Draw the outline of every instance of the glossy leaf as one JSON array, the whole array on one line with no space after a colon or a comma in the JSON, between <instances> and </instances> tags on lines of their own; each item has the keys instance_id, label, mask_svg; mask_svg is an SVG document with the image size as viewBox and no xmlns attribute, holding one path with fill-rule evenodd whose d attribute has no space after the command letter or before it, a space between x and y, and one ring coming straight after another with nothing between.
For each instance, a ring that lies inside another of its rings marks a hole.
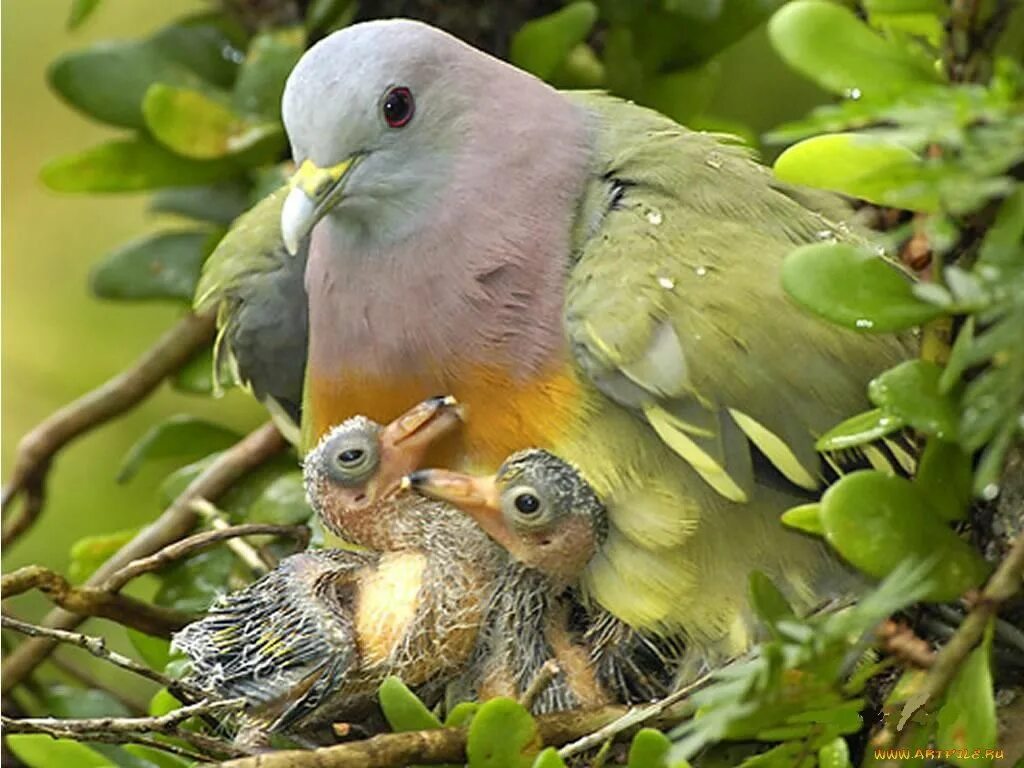
<instances>
[{"instance_id":1,"label":"glossy leaf","mask_svg":"<svg viewBox=\"0 0 1024 768\"><path fill-rule=\"evenodd\" d=\"M127 627L126 633L131 644L145 663L151 668L157 670L164 670L170 659L170 643L166 639L149 635Z\"/></svg>"},{"instance_id":2,"label":"glossy leaf","mask_svg":"<svg viewBox=\"0 0 1024 768\"><path fill-rule=\"evenodd\" d=\"M814 535L822 535L824 531L820 517L820 507L818 503L811 503L790 508L781 515L781 522L790 527Z\"/></svg>"},{"instance_id":3,"label":"glossy leaf","mask_svg":"<svg viewBox=\"0 0 1024 768\"><path fill-rule=\"evenodd\" d=\"M244 59L248 35L239 23L226 14L211 12L196 14L182 19L160 30L149 40L166 57L184 66L203 80L218 88L230 88L236 78L239 62Z\"/></svg>"},{"instance_id":4,"label":"glossy leaf","mask_svg":"<svg viewBox=\"0 0 1024 768\"><path fill-rule=\"evenodd\" d=\"M661 732L652 728L643 728L633 737L628 754L627 768L667 768L667 759L671 744L670 740Z\"/></svg>"},{"instance_id":5,"label":"glossy leaf","mask_svg":"<svg viewBox=\"0 0 1024 768\"><path fill-rule=\"evenodd\" d=\"M770 626L784 619L793 618L795 614L789 602L771 579L760 571L754 571L750 574L749 585L749 590L751 605L760 620Z\"/></svg>"},{"instance_id":6,"label":"glossy leaf","mask_svg":"<svg viewBox=\"0 0 1024 768\"><path fill-rule=\"evenodd\" d=\"M196 90L156 84L147 91L143 104L143 111L148 128L154 137L177 154L194 159L207 160L248 153L246 161L256 164L268 161L283 151L285 142L283 129L278 122L252 120L237 114L228 106Z\"/></svg>"},{"instance_id":7,"label":"glossy leaf","mask_svg":"<svg viewBox=\"0 0 1024 768\"><path fill-rule=\"evenodd\" d=\"M101 0L72 0L71 8L69 12L67 23L67 27L71 32L79 27L93 14L100 4Z\"/></svg>"},{"instance_id":8,"label":"glossy leaf","mask_svg":"<svg viewBox=\"0 0 1024 768\"><path fill-rule=\"evenodd\" d=\"M906 426L900 419L879 408L856 415L842 422L828 431L817 440L815 448L819 451L837 451L870 443Z\"/></svg>"},{"instance_id":9,"label":"glossy leaf","mask_svg":"<svg viewBox=\"0 0 1024 768\"><path fill-rule=\"evenodd\" d=\"M939 385L942 369L936 364L922 360L911 360L903 363L883 373L869 383L868 396L874 404L903 423L925 434L948 440L956 439L958 415L957 403L951 394L942 394Z\"/></svg>"},{"instance_id":10,"label":"glossy leaf","mask_svg":"<svg viewBox=\"0 0 1024 768\"><path fill-rule=\"evenodd\" d=\"M972 493L973 473L971 457L956 444L932 437L928 442L922 455L914 481L927 499L933 512L946 522L966 519L968 507Z\"/></svg>"},{"instance_id":11,"label":"glossy leaf","mask_svg":"<svg viewBox=\"0 0 1024 768\"><path fill-rule=\"evenodd\" d=\"M236 556L226 547L220 546L204 550L184 561L176 563L160 572L161 586L154 597L156 604L191 613L201 613L207 610L212 602L220 595L228 591L229 577L236 563Z\"/></svg>"},{"instance_id":12,"label":"glossy leaf","mask_svg":"<svg viewBox=\"0 0 1024 768\"><path fill-rule=\"evenodd\" d=\"M96 689L85 689L81 687L61 684L41 686L40 691L48 716L73 719L80 718L90 718L131 715L124 704L105 691Z\"/></svg>"},{"instance_id":13,"label":"glossy leaf","mask_svg":"<svg viewBox=\"0 0 1024 768\"><path fill-rule=\"evenodd\" d=\"M302 27L296 26L261 33L255 37L250 45L245 61L239 73L233 95L234 106L240 113L255 115L276 123L280 120L281 100L286 80L305 49L305 32Z\"/></svg>"},{"instance_id":14,"label":"glossy leaf","mask_svg":"<svg viewBox=\"0 0 1024 768\"><path fill-rule=\"evenodd\" d=\"M426 730L441 728L441 722L411 690L397 677L389 676L381 684L378 691L379 702L383 713L393 731L398 732Z\"/></svg>"},{"instance_id":15,"label":"glossy leaf","mask_svg":"<svg viewBox=\"0 0 1024 768\"><path fill-rule=\"evenodd\" d=\"M531 767L532 768L566 768L566 764L559 754L557 749L553 747L547 747L538 754Z\"/></svg>"},{"instance_id":16,"label":"glossy leaf","mask_svg":"<svg viewBox=\"0 0 1024 768\"><path fill-rule=\"evenodd\" d=\"M445 727L462 727L468 725L480 707L480 703L467 701L462 701L455 705L447 714L444 724Z\"/></svg>"},{"instance_id":17,"label":"glossy leaf","mask_svg":"<svg viewBox=\"0 0 1024 768\"><path fill-rule=\"evenodd\" d=\"M868 98L902 94L909 90L941 81L933 64L921 50L910 48L884 38L857 18L853 12L843 6L823 0L798 0L784 6L773 16L768 26L769 36L776 51L790 66L822 87L837 94Z\"/></svg>"},{"instance_id":18,"label":"glossy leaf","mask_svg":"<svg viewBox=\"0 0 1024 768\"><path fill-rule=\"evenodd\" d=\"M848 746L845 739L841 735L819 749L818 756L818 764L819 768L850 768L851 763Z\"/></svg>"},{"instance_id":19,"label":"glossy leaf","mask_svg":"<svg viewBox=\"0 0 1024 768\"><path fill-rule=\"evenodd\" d=\"M859 471L843 477L826 491L821 500L821 516L827 541L849 562L870 576L881 578L890 573L904 560L936 561L932 585L926 599L941 602L954 600L966 591L979 585L988 573L989 567L981 557L930 511L927 499L914 484L902 478L873 471Z\"/></svg>"},{"instance_id":20,"label":"glossy leaf","mask_svg":"<svg viewBox=\"0 0 1024 768\"><path fill-rule=\"evenodd\" d=\"M117 472L117 482L124 482L132 478L145 462L166 459L192 460L216 451L220 451L234 444L241 437L238 433L220 425L189 415L174 415L151 428L128 450Z\"/></svg>"},{"instance_id":21,"label":"glossy leaf","mask_svg":"<svg viewBox=\"0 0 1024 768\"><path fill-rule=\"evenodd\" d=\"M551 14L526 22L516 33L511 41L509 58L513 64L534 74L543 79L549 79L566 59L572 49L586 39L598 17L598 10L592 2L582 1L574 2Z\"/></svg>"},{"instance_id":22,"label":"glossy leaf","mask_svg":"<svg viewBox=\"0 0 1024 768\"><path fill-rule=\"evenodd\" d=\"M262 522L285 525L305 523L313 513L307 501L301 471L294 471L282 475L274 479L253 503L246 514L250 522Z\"/></svg>"},{"instance_id":23,"label":"glossy leaf","mask_svg":"<svg viewBox=\"0 0 1024 768\"><path fill-rule=\"evenodd\" d=\"M777 176L784 181L838 192L878 204L922 210L933 210L935 201L933 195L910 197L905 189L906 185L900 180L920 166L921 160L916 154L902 145L873 136L853 133L838 133L809 138L787 149L775 162L774 169Z\"/></svg>"},{"instance_id":24,"label":"glossy leaf","mask_svg":"<svg viewBox=\"0 0 1024 768\"><path fill-rule=\"evenodd\" d=\"M997 743L997 720L991 664L993 625L990 620L981 644L971 652L966 661L961 665L946 691L945 700L937 715L937 727L936 742L946 749L963 750L969 755L965 758L954 756L947 759L954 764L964 766L991 765L993 759L975 758L968 757L976 749L993 749Z\"/></svg>"},{"instance_id":25,"label":"glossy leaf","mask_svg":"<svg viewBox=\"0 0 1024 768\"><path fill-rule=\"evenodd\" d=\"M240 172L240 167L228 160L203 161L186 158L176 154L158 144L142 137L133 139L112 141L71 155L60 157L47 163L41 171L41 178L48 187L59 192L128 192L213 183L237 176Z\"/></svg>"},{"instance_id":26,"label":"glossy leaf","mask_svg":"<svg viewBox=\"0 0 1024 768\"><path fill-rule=\"evenodd\" d=\"M197 351L173 376L171 383L175 390L191 394L209 394L214 391L213 358L212 344Z\"/></svg>"},{"instance_id":27,"label":"glossy leaf","mask_svg":"<svg viewBox=\"0 0 1024 768\"><path fill-rule=\"evenodd\" d=\"M150 716L159 717L182 707L182 703L165 688L161 688L151 697L149 704L148 713Z\"/></svg>"},{"instance_id":28,"label":"glossy leaf","mask_svg":"<svg viewBox=\"0 0 1024 768\"><path fill-rule=\"evenodd\" d=\"M81 538L72 545L70 551L70 562L68 568L69 579L74 583L78 584L82 583L125 544L136 535L138 529L132 528L111 533L92 535Z\"/></svg>"},{"instance_id":29,"label":"glossy leaf","mask_svg":"<svg viewBox=\"0 0 1024 768\"><path fill-rule=\"evenodd\" d=\"M517 702L509 698L497 697L483 703L469 726L466 748L469 768L529 768L542 747L537 726L531 715Z\"/></svg>"},{"instance_id":30,"label":"glossy leaf","mask_svg":"<svg viewBox=\"0 0 1024 768\"><path fill-rule=\"evenodd\" d=\"M714 95L720 70L716 63L712 62L703 67L668 73L652 79L646 83L638 98L641 102L681 123L689 124L690 120L706 108Z\"/></svg>"},{"instance_id":31,"label":"glossy leaf","mask_svg":"<svg viewBox=\"0 0 1024 768\"><path fill-rule=\"evenodd\" d=\"M897 268L865 249L842 243L822 243L802 246L789 253L783 263L782 276L783 286L791 298L806 309L839 325L861 331L887 332L909 329L941 314L941 309L922 301L913 295L911 280Z\"/></svg>"},{"instance_id":32,"label":"glossy leaf","mask_svg":"<svg viewBox=\"0 0 1024 768\"><path fill-rule=\"evenodd\" d=\"M78 768L116 768L115 764L100 754L80 743L63 739L54 739L48 735L38 734L11 734L4 737L9 749L22 763L30 768L54 768L54 766L74 766Z\"/></svg>"},{"instance_id":33,"label":"glossy leaf","mask_svg":"<svg viewBox=\"0 0 1024 768\"><path fill-rule=\"evenodd\" d=\"M941 0L866 0L864 7L868 14L869 23L874 27L884 30L905 33L923 38L934 47L941 44L945 34L944 23L949 13L949 7Z\"/></svg>"},{"instance_id":34,"label":"glossy leaf","mask_svg":"<svg viewBox=\"0 0 1024 768\"><path fill-rule=\"evenodd\" d=\"M130 242L112 253L95 267L90 277L90 286L94 294L105 299L132 300L171 299L190 303L202 264L216 240L209 231L186 231L155 235Z\"/></svg>"},{"instance_id":35,"label":"glossy leaf","mask_svg":"<svg viewBox=\"0 0 1024 768\"><path fill-rule=\"evenodd\" d=\"M89 116L113 125L141 130L145 124L141 109L143 99L148 88L158 82L180 85L199 82L193 73L181 65L169 59L155 46L146 40L100 43L86 49L62 55L53 62L47 73L49 84L67 103Z\"/></svg>"},{"instance_id":36,"label":"glossy leaf","mask_svg":"<svg viewBox=\"0 0 1024 768\"><path fill-rule=\"evenodd\" d=\"M230 180L218 184L203 186L171 188L158 191L150 199L149 210L156 213L173 214L195 220L227 225L248 208L248 185L238 180Z\"/></svg>"}]
</instances>

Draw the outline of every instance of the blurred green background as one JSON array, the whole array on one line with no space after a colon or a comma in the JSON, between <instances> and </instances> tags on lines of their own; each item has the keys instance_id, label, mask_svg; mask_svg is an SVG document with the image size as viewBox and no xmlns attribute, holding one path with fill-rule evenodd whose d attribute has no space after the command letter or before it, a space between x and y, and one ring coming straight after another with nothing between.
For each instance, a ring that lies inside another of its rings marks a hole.
<instances>
[{"instance_id":1,"label":"blurred green background","mask_svg":"<svg viewBox=\"0 0 1024 768\"><path fill-rule=\"evenodd\" d=\"M87 281L91 265L109 250L164 223L146 212L144 195L64 196L46 190L37 177L44 161L88 147L118 133L74 112L46 87L46 67L58 54L110 38L140 38L185 13L209 9L210 4L194 0L171 0L161 3L107 0L80 30L68 32L65 24L71 0L4 0L2 7L3 164L2 383L3 476L7 477L19 437L57 408L130 364L182 311L180 306L102 302L88 295ZM218 400L180 395L164 386L158 395L125 417L76 442L59 456L50 475L44 521L5 552L5 571L35 561L66 572L70 545L85 535L117 531L149 521L159 512L155 488L172 466L158 462L148 463L139 475L123 486L113 480L121 456L145 430L173 413L187 412L244 430L260 420L260 411L245 395L235 391ZM708 127L734 127L752 137L822 101L823 94L786 68L770 48L762 26L716 59L721 73L710 105ZM46 608L40 598L28 595L17 604L29 619Z\"/></svg>"},{"instance_id":2,"label":"blurred green background","mask_svg":"<svg viewBox=\"0 0 1024 768\"><path fill-rule=\"evenodd\" d=\"M49 90L44 79L47 66L60 53L104 39L142 36L184 13L208 7L197 0L167 0L161 3L115 0L106 4L85 26L70 34L65 27L70 0L4 0L2 7L2 464L7 479L19 437L57 408L126 367L181 315L181 306L102 302L88 295L89 267L109 250L154 228L160 220L145 211L145 195L89 196L60 195L45 189L37 176L46 159L87 147L118 133L72 111ZM174 413L189 412L244 430L260 421L261 411L246 395L233 391L220 400L180 395L164 385L157 395L127 416L75 442L59 456L50 475L43 521L4 553L4 571L35 561L65 572L70 545L86 534L116 531L148 521L159 512L155 488L173 466L149 463L131 482L119 486L113 478L122 455L147 428ZM19 612L30 618L46 608L42 600L28 595L17 603Z\"/></svg>"}]
</instances>

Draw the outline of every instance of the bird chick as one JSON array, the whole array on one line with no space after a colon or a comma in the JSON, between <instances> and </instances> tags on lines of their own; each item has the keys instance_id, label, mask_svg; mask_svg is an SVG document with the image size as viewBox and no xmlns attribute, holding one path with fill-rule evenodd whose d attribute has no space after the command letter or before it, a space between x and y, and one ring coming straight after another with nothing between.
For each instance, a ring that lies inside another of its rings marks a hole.
<instances>
[{"instance_id":1,"label":"bird chick","mask_svg":"<svg viewBox=\"0 0 1024 768\"><path fill-rule=\"evenodd\" d=\"M647 700L666 694L672 685L678 651L658 639L640 634L604 611L584 608L574 584L608 535L606 508L592 487L571 464L544 450L531 449L512 454L492 477L479 477L433 468L412 473L407 483L418 492L456 505L511 556L497 576L474 657L464 682L481 699L499 695L521 697L549 659L556 661L559 671L530 704L535 713Z\"/></svg>"},{"instance_id":2,"label":"bird chick","mask_svg":"<svg viewBox=\"0 0 1024 768\"><path fill-rule=\"evenodd\" d=\"M204 617L174 636L174 645L186 653L193 665L188 682L213 696L246 698L248 704L243 731L245 740L255 742L274 732L299 732L328 722L365 705L387 675L397 675L412 687L450 677L462 670L470 659L501 557L499 548L467 518L444 503L399 491L400 479L416 465L428 445L450 431L459 422L457 404L450 398L434 398L417 406L384 428L362 417L351 419L329 433L303 463L309 500L328 526L359 544L384 548L389 551L313 550L286 558L272 571L239 592L221 598Z\"/></svg>"}]
</instances>

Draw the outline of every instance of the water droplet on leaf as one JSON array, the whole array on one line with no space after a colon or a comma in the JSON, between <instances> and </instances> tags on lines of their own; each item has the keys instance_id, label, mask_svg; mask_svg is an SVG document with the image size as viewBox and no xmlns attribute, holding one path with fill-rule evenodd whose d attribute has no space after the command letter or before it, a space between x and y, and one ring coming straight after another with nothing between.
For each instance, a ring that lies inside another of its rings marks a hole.
<instances>
[{"instance_id":1,"label":"water droplet on leaf","mask_svg":"<svg viewBox=\"0 0 1024 768\"><path fill-rule=\"evenodd\" d=\"M656 226L661 224L663 220L663 216L661 212L654 208L650 208L646 211L645 215L648 222Z\"/></svg>"},{"instance_id":2,"label":"water droplet on leaf","mask_svg":"<svg viewBox=\"0 0 1024 768\"><path fill-rule=\"evenodd\" d=\"M703 266L698 266L693 270L697 276L702 277L707 274L707 267Z\"/></svg>"},{"instance_id":3,"label":"water droplet on leaf","mask_svg":"<svg viewBox=\"0 0 1024 768\"><path fill-rule=\"evenodd\" d=\"M860 329L871 329L874 325L874 321L864 318L860 318L855 321L855 326Z\"/></svg>"},{"instance_id":4,"label":"water droplet on leaf","mask_svg":"<svg viewBox=\"0 0 1024 768\"><path fill-rule=\"evenodd\" d=\"M668 277L662 276L658 276L658 282L660 286L668 290L674 289L675 285L675 281Z\"/></svg>"},{"instance_id":5,"label":"water droplet on leaf","mask_svg":"<svg viewBox=\"0 0 1024 768\"><path fill-rule=\"evenodd\" d=\"M991 501L998 497L1000 490L999 486L995 483L990 483L981 490L981 495L984 500Z\"/></svg>"}]
</instances>

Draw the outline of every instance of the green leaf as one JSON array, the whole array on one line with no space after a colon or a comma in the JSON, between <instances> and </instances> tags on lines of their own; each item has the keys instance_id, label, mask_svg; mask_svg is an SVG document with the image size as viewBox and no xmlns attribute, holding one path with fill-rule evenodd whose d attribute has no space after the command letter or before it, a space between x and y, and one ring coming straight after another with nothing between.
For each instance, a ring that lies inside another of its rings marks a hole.
<instances>
[{"instance_id":1,"label":"green leaf","mask_svg":"<svg viewBox=\"0 0 1024 768\"><path fill-rule=\"evenodd\" d=\"M908 329L940 315L942 310L917 298L912 291L912 280L892 264L864 249L844 243L823 243L802 246L789 253L783 263L782 276L783 286L791 298L806 309L839 325L861 331L888 332Z\"/></svg>"},{"instance_id":2,"label":"green leaf","mask_svg":"<svg viewBox=\"0 0 1024 768\"><path fill-rule=\"evenodd\" d=\"M826 491L821 500L821 516L827 541L849 562L870 576L881 578L889 574L904 560L936 561L933 580L926 599L938 602L954 600L966 591L979 585L990 569L980 556L941 521L929 508L928 500L913 483L907 480L873 471L858 471L844 477Z\"/></svg>"},{"instance_id":3,"label":"green leaf","mask_svg":"<svg viewBox=\"0 0 1024 768\"><path fill-rule=\"evenodd\" d=\"M117 482L124 482L132 478L146 461L170 459L191 460L231 446L240 438L239 434L223 426L190 415L183 414L173 416L150 428L129 450L118 469Z\"/></svg>"},{"instance_id":4,"label":"green leaf","mask_svg":"<svg viewBox=\"0 0 1024 768\"><path fill-rule=\"evenodd\" d=\"M851 764L848 746L844 738L840 736L820 748L818 755L818 762L819 768L850 768Z\"/></svg>"},{"instance_id":5,"label":"green leaf","mask_svg":"<svg viewBox=\"0 0 1024 768\"><path fill-rule=\"evenodd\" d=\"M92 270L90 286L94 294L104 299L129 300L172 299L190 303L203 262L219 238L219 234L211 236L211 231L198 230L159 234L132 241L110 254Z\"/></svg>"},{"instance_id":6,"label":"green leaf","mask_svg":"<svg viewBox=\"0 0 1024 768\"><path fill-rule=\"evenodd\" d=\"M63 739L54 739L48 735L38 734L12 734L4 737L9 748L20 761L31 768L53 768L57 766L75 766L75 768L116 768L115 764L91 749L80 743Z\"/></svg>"},{"instance_id":7,"label":"green leaf","mask_svg":"<svg viewBox=\"0 0 1024 768\"><path fill-rule=\"evenodd\" d=\"M532 768L566 768L566 764L559 754L557 748L551 747L547 747L538 754L531 767ZM654 764L651 764L653 768Z\"/></svg>"},{"instance_id":8,"label":"green leaf","mask_svg":"<svg viewBox=\"0 0 1024 768\"><path fill-rule=\"evenodd\" d=\"M213 345L208 345L197 351L186 363L182 368L175 373L171 381L173 387L178 391L193 394L211 394L214 390L213 353Z\"/></svg>"},{"instance_id":9,"label":"green leaf","mask_svg":"<svg viewBox=\"0 0 1024 768\"><path fill-rule=\"evenodd\" d=\"M771 579L763 573L755 570L749 576L749 592L751 605L760 620L767 625L771 626L781 620L795 618L795 614L789 602Z\"/></svg>"},{"instance_id":10,"label":"green leaf","mask_svg":"<svg viewBox=\"0 0 1024 768\"><path fill-rule=\"evenodd\" d=\"M881 205L931 211L935 210L938 202L932 190L912 197L906 192L906 184L901 180L921 166L921 160L914 152L899 144L881 137L854 133L838 133L809 138L787 149L775 162L774 169L777 176L784 181L839 192Z\"/></svg>"},{"instance_id":11,"label":"green leaf","mask_svg":"<svg viewBox=\"0 0 1024 768\"><path fill-rule=\"evenodd\" d=\"M529 768L542 746L535 721L522 705L509 698L498 697L489 700L481 705L469 728L466 748L469 768Z\"/></svg>"},{"instance_id":12,"label":"green leaf","mask_svg":"<svg viewBox=\"0 0 1024 768\"><path fill-rule=\"evenodd\" d=\"M189 761L158 749L136 744L128 744L123 746L124 750L156 768L189 768L194 765L194 761Z\"/></svg>"},{"instance_id":13,"label":"green leaf","mask_svg":"<svg viewBox=\"0 0 1024 768\"><path fill-rule=\"evenodd\" d=\"M411 690L396 676L388 676L381 684L378 691L379 701L382 711L393 731L400 732L436 729L441 727L441 722Z\"/></svg>"},{"instance_id":14,"label":"green leaf","mask_svg":"<svg viewBox=\"0 0 1024 768\"><path fill-rule=\"evenodd\" d=\"M256 115L279 124L282 97L286 80L305 49L305 31L300 25L261 33L254 38L238 76L233 95L234 106L240 113Z\"/></svg>"},{"instance_id":15,"label":"green leaf","mask_svg":"<svg viewBox=\"0 0 1024 768\"><path fill-rule=\"evenodd\" d=\"M995 221L986 235L981 248L978 261L979 271L993 281L998 281L1001 277L1001 270L1005 268L1021 269L1021 259L1024 248L1024 185L1018 185L1013 193L1006 198L1001 205Z\"/></svg>"},{"instance_id":16,"label":"green leaf","mask_svg":"<svg viewBox=\"0 0 1024 768\"><path fill-rule=\"evenodd\" d=\"M942 369L934 363L922 360L911 360L903 363L883 373L870 382L868 392L869 399L887 414L923 433L943 439L956 439L959 415L956 401L951 394L942 394L939 385Z\"/></svg>"},{"instance_id":17,"label":"green leaf","mask_svg":"<svg viewBox=\"0 0 1024 768\"><path fill-rule=\"evenodd\" d=\"M169 59L148 40L100 43L86 49L59 56L51 65L47 74L49 84L68 104L89 116L113 125L141 130L145 125L141 109L143 98L148 88L158 82L180 85L196 83L198 79L188 69Z\"/></svg>"},{"instance_id":18,"label":"green leaf","mask_svg":"<svg viewBox=\"0 0 1024 768\"><path fill-rule=\"evenodd\" d=\"M68 31L72 31L80 27L94 12L100 4L100 0L72 0L72 3L67 22Z\"/></svg>"},{"instance_id":19,"label":"green leaf","mask_svg":"<svg viewBox=\"0 0 1024 768\"><path fill-rule=\"evenodd\" d=\"M810 503L790 508L781 515L781 522L790 527L814 535L823 535L824 531L820 517L820 507L818 503Z\"/></svg>"},{"instance_id":20,"label":"green leaf","mask_svg":"<svg viewBox=\"0 0 1024 768\"><path fill-rule=\"evenodd\" d=\"M922 455L914 481L922 493L928 500L932 511L945 521L965 520L972 493L973 475L971 457L956 444L936 438L930 438Z\"/></svg>"},{"instance_id":21,"label":"green leaf","mask_svg":"<svg viewBox=\"0 0 1024 768\"><path fill-rule=\"evenodd\" d=\"M444 727L463 727L468 725L478 710L480 706L479 702L463 701L455 705L448 713L444 722Z\"/></svg>"},{"instance_id":22,"label":"green leaf","mask_svg":"<svg viewBox=\"0 0 1024 768\"><path fill-rule=\"evenodd\" d=\"M270 523L284 525L290 525L304 523L311 517L312 511L306 500L302 471L297 471L284 474L274 479L253 503L248 511L247 517L252 522Z\"/></svg>"},{"instance_id":23,"label":"green leaf","mask_svg":"<svg viewBox=\"0 0 1024 768\"><path fill-rule=\"evenodd\" d=\"M191 613L200 613L206 611L214 600L226 591L230 575L236 562L234 554L225 547L221 546L202 551L182 562L178 562L160 572L161 586L154 597L156 604Z\"/></svg>"},{"instance_id":24,"label":"green leaf","mask_svg":"<svg viewBox=\"0 0 1024 768\"><path fill-rule=\"evenodd\" d=\"M92 535L81 538L71 546L68 573L70 580L74 583L78 584L82 583L125 544L135 536L138 530L134 528L106 534Z\"/></svg>"},{"instance_id":25,"label":"green leaf","mask_svg":"<svg viewBox=\"0 0 1024 768\"><path fill-rule=\"evenodd\" d=\"M305 21L307 30L329 32L340 28L350 23L358 9L358 3L353 0L312 0L308 7Z\"/></svg>"},{"instance_id":26,"label":"green leaf","mask_svg":"<svg viewBox=\"0 0 1024 768\"><path fill-rule=\"evenodd\" d=\"M74 154L60 157L48 162L41 171L41 179L49 188L59 192L127 192L213 183L237 176L241 168L229 160L201 161L182 157L147 139L139 138L112 141Z\"/></svg>"},{"instance_id":27,"label":"green leaf","mask_svg":"<svg viewBox=\"0 0 1024 768\"><path fill-rule=\"evenodd\" d=\"M854 13L843 6L822 0L797 0L783 6L772 18L768 26L770 39L778 54L793 68L827 90L847 96L870 98L902 95L911 90L939 82L940 78L933 63L921 49L904 46L884 38L858 19Z\"/></svg>"},{"instance_id":28,"label":"green leaf","mask_svg":"<svg viewBox=\"0 0 1024 768\"><path fill-rule=\"evenodd\" d=\"M163 670L171 658L169 641L163 638L152 636L128 627L126 631L129 640L134 648L149 667L156 670Z\"/></svg>"},{"instance_id":29,"label":"green leaf","mask_svg":"<svg viewBox=\"0 0 1024 768\"><path fill-rule=\"evenodd\" d=\"M937 715L936 743L943 748L966 751L968 758L946 757L949 761L961 766L992 765L992 758L972 759L968 756L976 749L993 749L997 743L997 721L992 672L990 667L994 624L990 620L982 642L959 668L947 690L943 704Z\"/></svg>"},{"instance_id":30,"label":"green leaf","mask_svg":"<svg viewBox=\"0 0 1024 768\"><path fill-rule=\"evenodd\" d=\"M149 210L156 213L174 214L195 220L224 225L229 224L249 207L249 186L240 180L230 180L218 184L203 186L171 188L158 191L150 198Z\"/></svg>"},{"instance_id":31,"label":"green leaf","mask_svg":"<svg viewBox=\"0 0 1024 768\"><path fill-rule=\"evenodd\" d=\"M572 49L586 39L598 17L598 11L593 2L584 1L574 2L551 14L526 22L516 33L511 41L509 59L515 65L532 73L545 80L549 79L564 62Z\"/></svg>"},{"instance_id":32,"label":"green leaf","mask_svg":"<svg viewBox=\"0 0 1024 768\"><path fill-rule=\"evenodd\" d=\"M821 436L816 443L816 450L824 452L841 450L870 443L904 427L904 423L899 418L887 413L882 409L875 409L857 415L844 421Z\"/></svg>"},{"instance_id":33,"label":"green leaf","mask_svg":"<svg viewBox=\"0 0 1024 768\"><path fill-rule=\"evenodd\" d=\"M631 743L628 755L627 768L667 768L668 764L667 758L671 745L670 740L661 732L652 728L644 728L637 732Z\"/></svg>"},{"instance_id":34,"label":"green leaf","mask_svg":"<svg viewBox=\"0 0 1024 768\"><path fill-rule=\"evenodd\" d=\"M606 73L604 66L593 49L587 43L580 43L569 52L565 60L548 81L560 89L596 89L602 87L605 82Z\"/></svg>"},{"instance_id":35,"label":"green leaf","mask_svg":"<svg viewBox=\"0 0 1024 768\"><path fill-rule=\"evenodd\" d=\"M160 688L152 697L149 704L148 712L149 716L158 717L181 708L182 703L165 688Z\"/></svg>"},{"instance_id":36,"label":"green leaf","mask_svg":"<svg viewBox=\"0 0 1024 768\"><path fill-rule=\"evenodd\" d=\"M214 12L196 14L179 20L157 32L150 41L165 57L183 66L217 88L230 88L235 80L238 70L238 62L244 58L248 35L238 22L226 14Z\"/></svg>"},{"instance_id":37,"label":"green leaf","mask_svg":"<svg viewBox=\"0 0 1024 768\"><path fill-rule=\"evenodd\" d=\"M885 30L905 33L922 37L935 47L941 44L945 34L944 22L949 13L949 7L941 0L865 0L864 7L868 14L869 23L874 27Z\"/></svg>"},{"instance_id":38,"label":"green leaf","mask_svg":"<svg viewBox=\"0 0 1024 768\"><path fill-rule=\"evenodd\" d=\"M245 161L256 165L270 161L284 149L285 141L282 125L275 121L249 119L236 113L228 106L197 90L155 84L146 93L142 106L147 126L154 137L177 154L193 159L208 160L246 153Z\"/></svg>"},{"instance_id":39,"label":"green leaf","mask_svg":"<svg viewBox=\"0 0 1024 768\"><path fill-rule=\"evenodd\" d=\"M76 686L58 684L41 687L47 716L70 719L126 716L130 714L125 705L105 691L94 689L87 689Z\"/></svg>"},{"instance_id":40,"label":"green leaf","mask_svg":"<svg viewBox=\"0 0 1024 768\"><path fill-rule=\"evenodd\" d=\"M703 67L668 73L652 79L645 84L638 98L639 102L654 109L681 123L687 124L707 107L714 95L719 78L720 68L716 62L711 62Z\"/></svg>"}]
</instances>

